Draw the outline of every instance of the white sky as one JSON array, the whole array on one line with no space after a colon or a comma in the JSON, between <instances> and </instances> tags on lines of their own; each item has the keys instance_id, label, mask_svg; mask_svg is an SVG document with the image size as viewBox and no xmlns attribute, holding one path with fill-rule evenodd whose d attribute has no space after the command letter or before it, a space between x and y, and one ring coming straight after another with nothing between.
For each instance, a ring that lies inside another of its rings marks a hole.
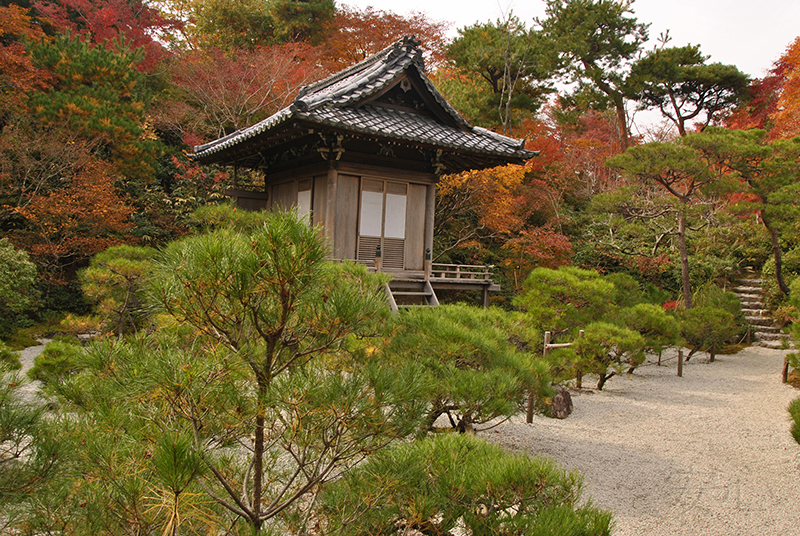
<instances>
[{"instance_id":1,"label":"white sky","mask_svg":"<svg viewBox=\"0 0 800 536\"><path fill-rule=\"evenodd\" d=\"M800 33L800 0L636 0L633 5L634 14L640 22L651 23L650 36L653 41L668 28L672 37L671 46L699 44L703 53L711 57L709 61L736 65L739 69L753 77L762 77L766 72ZM363 8L369 6L406 15L413 11L422 12L432 19L452 23L449 35L454 37L456 29L479 22L494 21L510 9L522 20L530 24L534 17L544 17L544 0L337 0L341 3Z\"/></svg>"}]
</instances>

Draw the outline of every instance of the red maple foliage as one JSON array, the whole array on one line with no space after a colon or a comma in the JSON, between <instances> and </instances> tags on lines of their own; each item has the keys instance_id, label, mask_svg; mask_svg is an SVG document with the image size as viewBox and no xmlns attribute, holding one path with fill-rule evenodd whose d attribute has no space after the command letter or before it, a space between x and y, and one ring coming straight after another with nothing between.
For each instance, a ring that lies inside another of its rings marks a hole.
<instances>
[{"instance_id":1,"label":"red maple foliage","mask_svg":"<svg viewBox=\"0 0 800 536\"><path fill-rule=\"evenodd\" d=\"M180 28L183 24L178 20L165 17L162 13L140 0L55 0L34 2L35 9L53 23L60 33L70 32L74 35L87 36L93 43L104 44L112 49L114 40L124 39L131 49L144 48L146 58L136 67L143 72L153 72L160 60L167 56L167 50L161 43L160 38Z\"/></svg>"},{"instance_id":2,"label":"red maple foliage","mask_svg":"<svg viewBox=\"0 0 800 536\"><path fill-rule=\"evenodd\" d=\"M402 16L389 11L377 10L369 6L362 10L346 5L339 5L334 20L330 27L325 46L326 67L333 72L358 62L379 51L406 36L414 36L421 41L431 63L441 63L444 57L443 43L445 43L448 23L429 20L423 13L412 13L408 16Z\"/></svg>"},{"instance_id":3,"label":"red maple foliage","mask_svg":"<svg viewBox=\"0 0 800 536\"><path fill-rule=\"evenodd\" d=\"M161 104L152 114L158 129L179 132L185 141L196 142L201 139L213 139L250 125L269 116L289 104L302 87L322 77L326 73L319 65L320 49L301 43L225 51L218 49L188 52L170 68L171 80L179 89L178 98Z\"/></svg>"}]
</instances>

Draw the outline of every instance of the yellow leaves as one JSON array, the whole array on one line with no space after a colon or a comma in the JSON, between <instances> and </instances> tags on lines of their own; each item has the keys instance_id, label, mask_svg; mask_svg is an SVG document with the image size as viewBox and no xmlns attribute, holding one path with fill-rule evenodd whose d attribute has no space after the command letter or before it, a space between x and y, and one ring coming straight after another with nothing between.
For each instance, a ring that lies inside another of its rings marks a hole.
<instances>
[{"instance_id":1,"label":"yellow leaves","mask_svg":"<svg viewBox=\"0 0 800 536\"><path fill-rule=\"evenodd\" d=\"M496 232L505 233L513 232L522 225L521 216L523 203L520 190L525 178L525 168L517 165L508 165L489 169L465 172L460 174L443 177L439 184L439 196L450 200L476 212L482 225Z\"/></svg>"}]
</instances>

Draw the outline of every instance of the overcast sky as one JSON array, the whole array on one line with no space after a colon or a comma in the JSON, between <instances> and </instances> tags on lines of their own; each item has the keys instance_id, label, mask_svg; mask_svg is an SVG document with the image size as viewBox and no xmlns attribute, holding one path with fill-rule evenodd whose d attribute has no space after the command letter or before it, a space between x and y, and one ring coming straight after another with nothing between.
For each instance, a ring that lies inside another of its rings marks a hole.
<instances>
[{"instance_id":1,"label":"overcast sky","mask_svg":"<svg viewBox=\"0 0 800 536\"><path fill-rule=\"evenodd\" d=\"M710 61L736 65L739 69L753 77L762 77L800 32L800 0L762 0L758 1L730 0L635 0L633 10L639 22L650 23L650 35L652 40L668 29L672 37L671 46L699 44L703 53L711 56ZM338 0L338 4L347 4L362 8L370 5L377 9L388 10L404 15L412 11L424 12L429 18L452 23L449 36L456 36L456 29L479 22L495 21L510 9L523 20L530 23L534 17L544 17L544 0L511 1L507 0L369 0Z\"/></svg>"}]
</instances>

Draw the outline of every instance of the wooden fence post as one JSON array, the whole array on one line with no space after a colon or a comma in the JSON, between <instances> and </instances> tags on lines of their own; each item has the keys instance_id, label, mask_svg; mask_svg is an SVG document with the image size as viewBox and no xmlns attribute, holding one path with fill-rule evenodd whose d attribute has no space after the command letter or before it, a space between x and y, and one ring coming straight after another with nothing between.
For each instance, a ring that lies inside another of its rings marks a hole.
<instances>
[{"instance_id":1,"label":"wooden fence post","mask_svg":"<svg viewBox=\"0 0 800 536\"><path fill-rule=\"evenodd\" d=\"M576 388L580 390L581 388L582 390L582 369L578 368L576 371ZM584 336L584 330L580 330L579 333L579 338L583 338Z\"/></svg>"},{"instance_id":2,"label":"wooden fence post","mask_svg":"<svg viewBox=\"0 0 800 536\"><path fill-rule=\"evenodd\" d=\"M677 375L678 377L682 377L683 373L683 349L679 347L678 352L678 368Z\"/></svg>"},{"instance_id":3,"label":"wooden fence post","mask_svg":"<svg viewBox=\"0 0 800 536\"><path fill-rule=\"evenodd\" d=\"M533 414L534 396L532 392L529 392L528 397L526 411L526 423L531 424L533 419ZM551 338L551 332L547 331L544 334L543 354L543 358L546 358Z\"/></svg>"}]
</instances>

